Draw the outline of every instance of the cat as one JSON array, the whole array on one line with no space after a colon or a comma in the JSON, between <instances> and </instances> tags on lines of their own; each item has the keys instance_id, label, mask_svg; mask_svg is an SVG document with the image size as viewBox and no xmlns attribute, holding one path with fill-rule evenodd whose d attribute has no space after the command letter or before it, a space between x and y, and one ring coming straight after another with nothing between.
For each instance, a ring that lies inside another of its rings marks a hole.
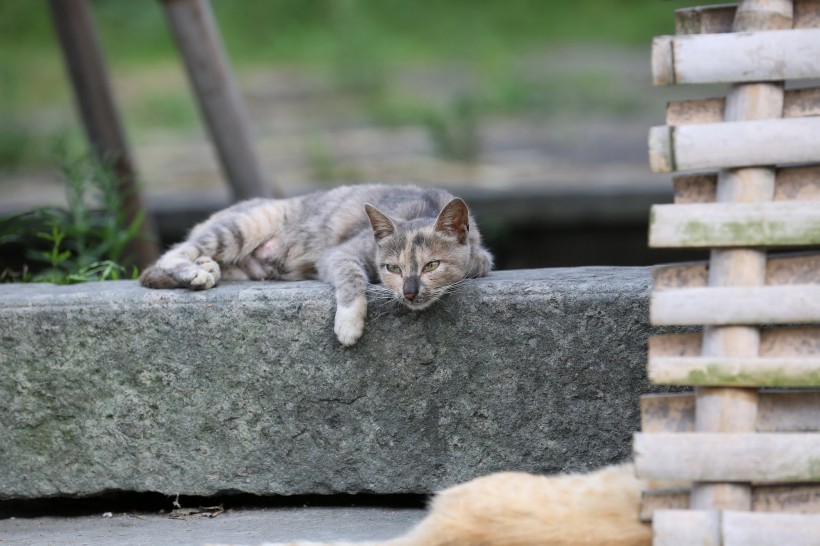
<instances>
[{"instance_id":1,"label":"cat","mask_svg":"<svg viewBox=\"0 0 820 546\"><path fill-rule=\"evenodd\" d=\"M333 285L336 294L335 333L342 345L351 346L362 337L367 310L366 292L370 284L379 281L391 298L414 310L424 310L465 279L486 276L492 268L493 258L483 244L479 230L464 201L443 190L373 184L346 186L286 199L250 199L218 212L193 228L186 240L170 249L140 275L139 282L147 288L169 288L210 289L223 280L289 280L318 279Z\"/></svg>"},{"instance_id":2,"label":"cat","mask_svg":"<svg viewBox=\"0 0 820 546\"><path fill-rule=\"evenodd\" d=\"M635 477L634 467L630 462L606 467L590 473L544 476L518 472L501 472L478 478L437 493L431 503L427 516L405 535L386 541L356 543L345 542L325 543L310 542L268 543L261 546L581 546L649 546L651 542L651 525L639 520L641 492L646 485Z\"/></svg>"}]
</instances>

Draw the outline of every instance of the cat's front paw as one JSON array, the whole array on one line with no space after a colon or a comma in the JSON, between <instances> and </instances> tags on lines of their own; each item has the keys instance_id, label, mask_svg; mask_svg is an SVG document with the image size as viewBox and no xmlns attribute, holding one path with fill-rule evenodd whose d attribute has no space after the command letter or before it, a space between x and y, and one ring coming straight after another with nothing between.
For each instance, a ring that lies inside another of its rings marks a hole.
<instances>
[{"instance_id":1,"label":"cat's front paw","mask_svg":"<svg viewBox=\"0 0 820 546\"><path fill-rule=\"evenodd\" d=\"M366 314L366 299L361 299L348 306L338 305L335 317L334 327L334 331L339 341L346 346L351 346L356 343L363 333Z\"/></svg>"}]
</instances>

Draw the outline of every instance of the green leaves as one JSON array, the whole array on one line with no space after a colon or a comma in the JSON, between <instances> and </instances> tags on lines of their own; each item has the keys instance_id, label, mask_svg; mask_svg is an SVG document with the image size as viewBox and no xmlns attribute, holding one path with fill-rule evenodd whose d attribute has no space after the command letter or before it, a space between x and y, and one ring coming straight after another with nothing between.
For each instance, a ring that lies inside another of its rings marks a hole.
<instances>
[{"instance_id":1,"label":"green leaves","mask_svg":"<svg viewBox=\"0 0 820 546\"><path fill-rule=\"evenodd\" d=\"M127 245L138 235L140 226L145 216L145 210L141 211L129 223L125 203L125 197L120 190L119 178L109 166L89 157L84 157L78 160L63 160L62 165L67 201L67 208L42 207L6 218L0 218L0 251L5 255L23 254L22 265L6 265L0 274L0 281L39 282L66 284L82 282L136 278L139 272L126 252Z\"/></svg>"}]
</instances>

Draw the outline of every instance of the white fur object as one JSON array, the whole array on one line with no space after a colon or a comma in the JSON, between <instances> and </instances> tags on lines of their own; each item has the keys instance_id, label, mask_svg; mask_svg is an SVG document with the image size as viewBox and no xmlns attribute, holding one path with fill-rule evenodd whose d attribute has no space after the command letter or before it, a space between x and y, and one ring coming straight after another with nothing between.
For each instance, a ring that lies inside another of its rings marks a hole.
<instances>
[{"instance_id":1,"label":"white fur object","mask_svg":"<svg viewBox=\"0 0 820 546\"><path fill-rule=\"evenodd\" d=\"M517 472L505 472L488 475L442 491L434 497L427 517L405 535L391 540L375 542L337 542L329 543L302 541L283 543L266 543L261 546L582 546L649 546L651 542L651 527L639 520L640 498L645 484L636 478L633 464L608 466L592 473L543 476Z\"/></svg>"}]
</instances>

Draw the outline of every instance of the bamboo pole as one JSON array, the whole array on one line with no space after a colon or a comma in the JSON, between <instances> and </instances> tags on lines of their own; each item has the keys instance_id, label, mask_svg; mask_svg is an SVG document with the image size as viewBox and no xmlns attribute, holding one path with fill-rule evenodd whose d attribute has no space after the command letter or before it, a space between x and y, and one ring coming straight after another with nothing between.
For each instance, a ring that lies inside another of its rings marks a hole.
<instances>
[{"instance_id":1,"label":"bamboo pole","mask_svg":"<svg viewBox=\"0 0 820 546\"><path fill-rule=\"evenodd\" d=\"M817 538L820 533L820 517L815 514L782 514L750 513L727 510L658 510L655 514L653 524L653 546L817 546Z\"/></svg>"},{"instance_id":2,"label":"bamboo pole","mask_svg":"<svg viewBox=\"0 0 820 546\"><path fill-rule=\"evenodd\" d=\"M703 248L748 246L769 247L789 247L807 245L820 245L820 216L817 202L807 201L797 201L726 203L718 199L717 203L656 205L651 208L649 232L649 246L653 248ZM772 197L774 181L772 176Z\"/></svg>"},{"instance_id":3,"label":"bamboo pole","mask_svg":"<svg viewBox=\"0 0 820 546\"><path fill-rule=\"evenodd\" d=\"M817 462L820 458L820 433L812 432L767 433L755 432L753 422L750 432L719 433L707 432L681 433L635 433L634 438L634 449L635 463L640 478L651 480L691 480L709 482L712 487L719 487L722 481L731 482L738 488L742 482L748 503L743 510L750 510L750 483L790 483L817 481L818 475Z\"/></svg>"},{"instance_id":4,"label":"bamboo pole","mask_svg":"<svg viewBox=\"0 0 820 546\"><path fill-rule=\"evenodd\" d=\"M797 357L759 357L755 358L719 357L692 357L661 356L649 359L648 376L651 384L670 385L741 387L820 387L820 356L803 358Z\"/></svg>"},{"instance_id":5,"label":"bamboo pole","mask_svg":"<svg viewBox=\"0 0 820 546\"><path fill-rule=\"evenodd\" d=\"M820 131L820 117L815 116L780 119L783 108L783 99L772 89L769 93L773 103L772 114L777 113L776 119L761 119L735 122L652 127L649 134L650 168L655 173L775 164L820 163L820 148L817 144L817 136ZM756 84L768 86L773 84Z\"/></svg>"},{"instance_id":6,"label":"bamboo pole","mask_svg":"<svg viewBox=\"0 0 820 546\"><path fill-rule=\"evenodd\" d=\"M220 161L235 200L257 197L281 196L281 192L275 187L271 178L265 171L254 150L248 118L226 56L216 23L207 0L162 0L166 15L185 63L189 80L196 93L201 111L204 115L211 139L217 150Z\"/></svg>"},{"instance_id":7,"label":"bamboo pole","mask_svg":"<svg viewBox=\"0 0 820 546\"><path fill-rule=\"evenodd\" d=\"M111 162L119 181L119 190L127 214L126 221L130 224L143 208L142 200L136 180L134 165L115 104L91 11L86 0L49 0L50 13L61 47L73 89L75 100L82 118L87 137L100 160L106 163ZM156 228L152 218L146 214L139 231L139 236L128 245L126 253L132 255L138 268L145 268L156 260L158 253Z\"/></svg>"},{"instance_id":8,"label":"bamboo pole","mask_svg":"<svg viewBox=\"0 0 820 546\"><path fill-rule=\"evenodd\" d=\"M774 81L817 77L820 72L820 29L792 29L789 22L788 31L756 32L741 32L676 36L660 36L653 40L652 51L653 82L657 85L667 85L701 83ZM784 12L772 12L777 18L784 20ZM746 13L739 8L737 15Z\"/></svg>"},{"instance_id":9,"label":"bamboo pole","mask_svg":"<svg viewBox=\"0 0 820 546\"><path fill-rule=\"evenodd\" d=\"M756 485L752 489L753 512L815 514L820 513L820 484L790 484L785 486L781 485ZM645 522L653 521L654 511L667 510L685 510L690 504L690 493L688 489L661 489L642 492L640 519Z\"/></svg>"},{"instance_id":10,"label":"bamboo pole","mask_svg":"<svg viewBox=\"0 0 820 546\"><path fill-rule=\"evenodd\" d=\"M754 431L758 412L758 389L697 387L695 391L696 403L695 430L702 433L725 432L741 433ZM745 249L711 251L708 280L709 286L760 286L765 283L766 251ZM724 119L728 121L781 117L783 109L783 83L778 83L732 84L727 94ZM749 168L721 171L718 176L717 202L759 202L771 200L774 192L775 172L773 168ZM702 356L731 357L754 357L759 353L760 333L759 328L743 326L704 326ZM793 11L792 0L742 0L737 9L733 30L739 32L790 28ZM751 488L749 483L702 483L693 484L691 499L691 509L720 509L751 510Z\"/></svg>"},{"instance_id":11,"label":"bamboo pole","mask_svg":"<svg viewBox=\"0 0 820 546\"><path fill-rule=\"evenodd\" d=\"M722 286L713 285L703 288L695 288L660 290L652 294L650 304L650 321L656 326L707 325L704 335L703 356L756 358L758 354L759 337L756 333L752 340L737 341L737 348L732 343L727 347L713 347L708 344L713 342L707 334L715 331L722 332L758 330L754 325L765 324L807 324L820 322L820 285L783 285L779 286L743 285L735 283ZM743 260L749 260L749 254L755 250L740 255ZM734 349L744 354L729 354ZM739 250L727 250L728 254ZM717 351L710 354L707 349ZM750 325L741 327L731 325ZM720 326L725 328L710 328Z\"/></svg>"}]
</instances>

